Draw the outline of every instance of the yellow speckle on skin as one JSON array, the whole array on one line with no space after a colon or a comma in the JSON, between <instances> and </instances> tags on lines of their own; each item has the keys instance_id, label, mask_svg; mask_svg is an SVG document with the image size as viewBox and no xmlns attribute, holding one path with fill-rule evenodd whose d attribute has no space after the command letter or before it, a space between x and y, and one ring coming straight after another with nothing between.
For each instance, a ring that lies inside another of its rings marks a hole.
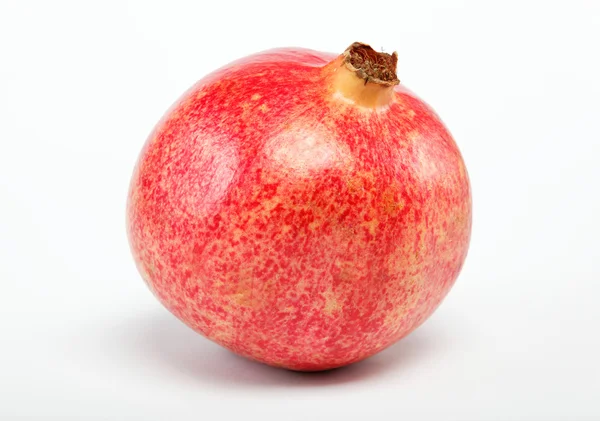
<instances>
[{"instance_id":1,"label":"yellow speckle on skin","mask_svg":"<svg viewBox=\"0 0 600 421\"><path fill-rule=\"evenodd\" d=\"M379 220L378 220L374 218L369 221L363 222L361 225L361 226L366 227L371 235L375 235L376 231L377 228L379 224Z\"/></svg>"},{"instance_id":2,"label":"yellow speckle on skin","mask_svg":"<svg viewBox=\"0 0 600 421\"><path fill-rule=\"evenodd\" d=\"M267 105L266 104L262 104L259 108L261 111L265 113L269 111L269 109Z\"/></svg>"},{"instance_id":3,"label":"yellow speckle on skin","mask_svg":"<svg viewBox=\"0 0 600 421\"><path fill-rule=\"evenodd\" d=\"M235 228L233 231L232 236L233 234L233 240L237 242L238 241L239 241L244 232L243 230L239 228Z\"/></svg>"},{"instance_id":4,"label":"yellow speckle on skin","mask_svg":"<svg viewBox=\"0 0 600 421\"><path fill-rule=\"evenodd\" d=\"M317 229L321 224L320 221L317 220L312 222L308 225L309 230L313 231Z\"/></svg>"},{"instance_id":5,"label":"yellow speckle on skin","mask_svg":"<svg viewBox=\"0 0 600 421\"><path fill-rule=\"evenodd\" d=\"M387 214L392 214L396 212L400 211L404 208L405 204L401 198L397 203L394 196L394 192L395 188L388 187L382 194L382 203L383 211Z\"/></svg>"},{"instance_id":6,"label":"yellow speckle on skin","mask_svg":"<svg viewBox=\"0 0 600 421\"><path fill-rule=\"evenodd\" d=\"M344 282L348 282L354 280L354 267L355 265L353 261L341 261L339 260L335 262L335 266L340 269L338 277L340 281Z\"/></svg>"},{"instance_id":7,"label":"yellow speckle on skin","mask_svg":"<svg viewBox=\"0 0 600 421\"><path fill-rule=\"evenodd\" d=\"M262 201L262 204L265 212L269 212L273 210L281 201L279 197L276 196L271 199Z\"/></svg>"},{"instance_id":8,"label":"yellow speckle on skin","mask_svg":"<svg viewBox=\"0 0 600 421\"><path fill-rule=\"evenodd\" d=\"M323 309L323 311L326 315L330 316L334 313L333 312L337 311L341 309L341 307L335 296L335 295L332 289L328 289L323 295L325 299L325 305Z\"/></svg>"},{"instance_id":9,"label":"yellow speckle on skin","mask_svg":"<svg viewBox=\"0 0 600 421\"><path fill-rule=\"evenodd\" d=\"M225 320L217 318L215 318L215 328L212 333L214 340L218 342L226 342L224 343L230 342L234 338L235 334L235 330L233 324L229 320Z\"/></svg>"},{"instance_id":10,"label":"yellow speckle on skin","mask_svg":"<svg viewBox=\"0 0 600 421\"><path fill-rule=\"evenodd\" d=\"M245 291L238 293L231 296L232 301L236 304L238 305L245 306L251 304L250 301L250 291Z\"/></svg>"},{"instance_id":11,"label":"yellow speckle on skin","mask_svg":"<svg viewBox=\"0 0 600 421\"><path fill-rule=\"evenodd\" d=\"M408 140L413 142L417 140L421 137L421 133L417 130L412 130L414 131L410 131L407 135L407 138Z\"/></svg>"},{"instance_id":12,"label":"yellow speckle on skin","mask_svg":"<svg viewBox=\"0 0 600 421\"><path fill-rule=\"evenodd\" d=\"M260 99L261 97L261 95L259 94L253 94L251 98L251 100L256 101Z\"/></svg>"}]
</instances>

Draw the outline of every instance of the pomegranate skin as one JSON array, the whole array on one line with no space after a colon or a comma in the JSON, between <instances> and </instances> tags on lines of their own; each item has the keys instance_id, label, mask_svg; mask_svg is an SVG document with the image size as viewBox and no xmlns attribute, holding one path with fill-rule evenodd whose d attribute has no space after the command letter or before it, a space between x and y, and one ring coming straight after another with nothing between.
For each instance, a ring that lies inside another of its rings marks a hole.
<instances>
[{"instance_id":1,"label":"pomegranate skin","mask_svg":"<svg viewBox=\"0 0 600 421\"><path fill-rule=\"evenodd\" d=\"M223 67L198 82L173 105L151 133L138 160L130 186L127 209L127 227L131 248L139 271L153 293L168 310L194 330L238 354L274 366L303 371L317 371L343 366L374 355L414 330L437 308L456 280L467 254L471 228L471 197L467 171L454 140L433 110L402 85L395 86L388 104L372 108L360 106L336 93L331 82L338 67L330 64L340 56L301 49L279 49L256 54Z\"/></svg>"}]
</instances>

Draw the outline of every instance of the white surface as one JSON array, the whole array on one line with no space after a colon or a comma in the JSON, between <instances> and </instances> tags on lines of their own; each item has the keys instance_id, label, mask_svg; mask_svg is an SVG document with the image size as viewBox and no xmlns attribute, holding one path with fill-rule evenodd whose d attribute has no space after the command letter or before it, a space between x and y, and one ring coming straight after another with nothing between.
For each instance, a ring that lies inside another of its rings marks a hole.
<instances>
[{"instance_id":1,"label":"white surface","mask_svg":"<svg viewBox=\"0 0 600 421\"><path fill-rule=\"evenodd\" d=\"M600 3L596 1L544 2L347 2L335 8L322 1L291 4L284 2L148 2L2 1L0 7L0 419L55 420L424 420L600 420L600 244L600 76ZM125 239L124 206L131 171L147 134L172 101L204 74L234 59L262 49L295 45L339 53L357 39L399 54L399 77L437 110L452 131L464 155L474 190L474 229L468 261L453 291L432 318L411 336L380 355L353 367L319 375L299 375L258 365L229 354L181 325L151 296L136 271Z\"/></svg>"}]
</instances>

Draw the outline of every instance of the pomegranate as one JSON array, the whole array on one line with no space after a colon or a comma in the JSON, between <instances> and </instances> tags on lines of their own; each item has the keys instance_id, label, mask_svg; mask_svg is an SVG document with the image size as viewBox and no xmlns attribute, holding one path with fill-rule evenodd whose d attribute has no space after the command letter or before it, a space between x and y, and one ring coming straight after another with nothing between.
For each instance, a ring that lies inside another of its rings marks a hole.
<instances>
[{"instance_id":1,"label":"pomegranate","mask_svg":"<svg viewBox=\"0 0 600 421\"><path fill-rule=\"evenodd\" d=\"M433 110L400 83L396 75L397 54L378 53L366 44L354 43L341 56L302 49L278 49L256 54L227 65L199 81L173 105L151 133L137 163L130 186L127 214L129 239L136 265L152 292L168 310L194 330L238 354L274 366L303 371L323 370L343 366L374 355L414 330L436 309L456 280L467 253L471 228L471 197L467 171L454 140Z\"/></svg>"}]
</instances>

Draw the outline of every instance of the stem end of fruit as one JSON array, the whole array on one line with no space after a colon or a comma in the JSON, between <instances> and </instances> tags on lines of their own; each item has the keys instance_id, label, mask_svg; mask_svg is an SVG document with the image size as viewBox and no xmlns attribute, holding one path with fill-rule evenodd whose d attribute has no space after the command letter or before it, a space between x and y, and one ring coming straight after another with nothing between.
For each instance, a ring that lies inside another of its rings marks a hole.
<instances>
[{"instance_id":1,"label":"stem end of fruit","mask_svg":"<svg viewBox=\"0 0 600 421\"><path fill-rule=\"evenodd\" d=\"M383 52L377 52L371 46L359 42L355 42L343 52L343 61L347 68L353 72L367 83L374 83L386 86L393 86L399 84L399 80L396 74L397 60L397 53L388 54Z\"/></svg>"}]
</instances>

